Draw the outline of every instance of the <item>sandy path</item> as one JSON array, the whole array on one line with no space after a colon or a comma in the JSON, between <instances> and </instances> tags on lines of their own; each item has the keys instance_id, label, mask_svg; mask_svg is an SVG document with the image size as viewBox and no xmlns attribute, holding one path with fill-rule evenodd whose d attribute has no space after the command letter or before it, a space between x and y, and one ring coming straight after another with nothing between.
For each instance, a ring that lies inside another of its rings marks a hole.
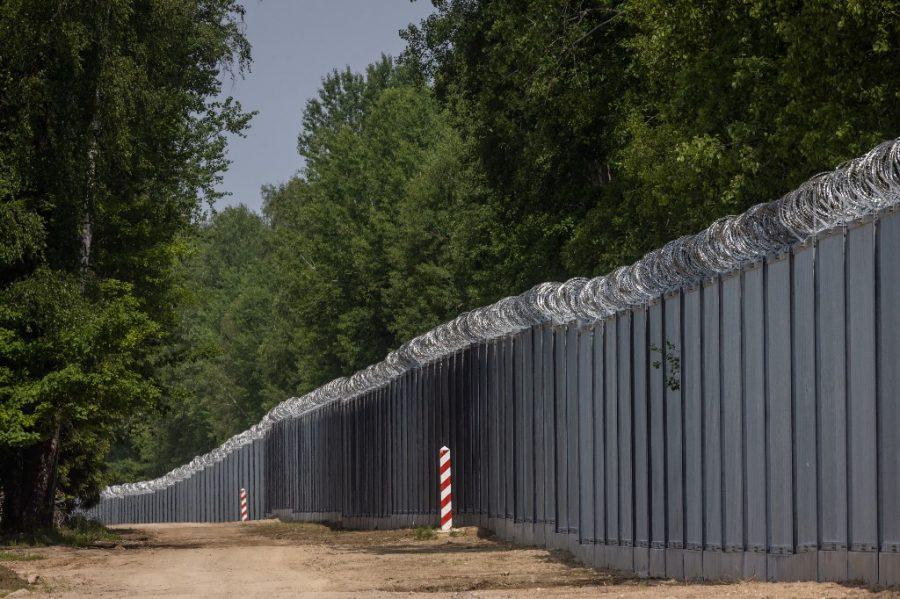
<instances>
[{"instance_id":1,"label":"sandy path","mask_svg":"<svg viewBox=\"0 0 900 599\"><path fill-rule=\"evenodd\" d=\"M78 597L345 597L401 595L409 597L582 597L600 595L615 597L845 597L897 596L888 591L875 592L859 587L814 583L782 584L751 583L695 585L663 581L641 581L580 567L542 550L519 548L477 537L471 528L459 536L417 542L410 531L353 532L332 530L316 525L255 522L248 525L232 524L186 525L149 525L123 530L128 548L93 549L47 548L28 551L45 557L40 561L3 563L23 576L37 573L42 579L28 596Z\"/></svg>"}]
</instances>

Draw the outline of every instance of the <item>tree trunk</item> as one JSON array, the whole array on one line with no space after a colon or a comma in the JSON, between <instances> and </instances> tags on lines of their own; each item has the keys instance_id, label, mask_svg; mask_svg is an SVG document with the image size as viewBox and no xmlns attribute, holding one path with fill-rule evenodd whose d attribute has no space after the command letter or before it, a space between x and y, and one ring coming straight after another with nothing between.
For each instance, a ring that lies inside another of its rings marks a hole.
<instances>
[{"instance_id":1,"label":"tree trunk","mask_svg":"<svg viewBox=\"0 0 900 599\"><path fill-rule=\"evenodd\" d=\"M56 478L60 444L61 424L57 420L50 438L36 445L15 451L5 463L8 471L4 476L4 488L2 514L0 521L0 529L7 533L31 532L37 529L52 526L54 513Z\"/></svg>"},{"instance_id":2,"label":"tree trunk","mask_svg":"<svg viewBox=\"0 0 900 599\"><path fill-rule=\"evenodd\" d=\"M92 212L94 189L94 180L96 173L96 156L97 152L95 139L91 139L90 146L88 152L88 170L87 189L84 200L80 239L80 266L82 281L82 286L84 286L85 278L90 268L91 262L91 246L93 235L93 229ZM93 135L97 127L96 120L91 128Z\"/></svg>"},{"instance_id":3,"label":"tree trunk","mask_svg":"<svg viewBox=\"0 0 900 599\"><path fill-rule=\"evenodd\" d=\"M80 266L82 274L82 281L90 266L90 258L92 237L93 233L92 228L92 222L89 210L89 203L85 201L85 211L82 222L80 256Z\"/></svg>"}]
</instances>

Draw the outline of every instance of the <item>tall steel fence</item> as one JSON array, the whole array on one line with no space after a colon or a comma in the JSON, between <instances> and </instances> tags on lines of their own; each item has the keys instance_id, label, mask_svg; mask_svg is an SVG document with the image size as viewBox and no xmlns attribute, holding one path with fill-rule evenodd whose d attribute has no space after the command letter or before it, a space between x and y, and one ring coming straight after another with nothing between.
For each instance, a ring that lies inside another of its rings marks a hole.
<instances>
[{"instance_id":1,"label":"tall steel fence","mask_svg":"<svg viewBox=\"0 0 900 599\"><path fill-rule=\"evenodd\" d=\"M438 523L438 449L445 444L453 450L455 522L483 526L517 542L567 549L588 564L682 579L856 580L900 585L900 216L900 143L894 141L750 214L758 223L813 192L813 231L784 240L765 227L726 230L741 252L730 262L715 253L705 261L719 267L688 268L702 251L684 257L677 249L706 243L716 225L668 250L666 262L677 273L653 272L646 258L627 274L556 287L552 318L527 320L522 308L511 318L519 325L464 343L421 362L408 361L389 376L348 394L338 383L289 404L295 411L270 419L223 451L155 481L108 489L88 514L109 523L238 520L238 489L249 490L251 517L339 521L348 526L385 528ZM592 311L577 307L587 294L625 297L626 284L602 291L627 276L647 297L603 304L615 308ZM651 289L641 278L641 267L665 283ZM865 179L855 188L844 180L848 172Z\"/></svg>"}]
</instances>

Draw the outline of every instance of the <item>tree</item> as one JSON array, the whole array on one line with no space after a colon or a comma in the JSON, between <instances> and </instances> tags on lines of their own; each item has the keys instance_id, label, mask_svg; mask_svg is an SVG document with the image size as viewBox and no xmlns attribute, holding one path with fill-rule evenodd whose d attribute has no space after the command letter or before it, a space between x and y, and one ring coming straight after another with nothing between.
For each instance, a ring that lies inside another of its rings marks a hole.
<instances>
[{"instance_id":1,"label":"tree","mask_svg":"<svg viewBox=\"0 0 900 599\"><path fill-rule=\"evenodd\" d=\"M99 479L94 473L110 445L106 434L129 409L153 401L158 393L147 369L149 347L158 337L159 329L141 309L129 285L112 280L98 282L41 267L30 276L14 282L0 292L0 408L0 469L3 473L3 527L8 530L28 530L48 524L58 481L62 480L61 490L67 499L96 496ZM73 472L76 462L83 472Z\"/></svg>"},{"instance_id":2,"label":"tree","mask_svg":"<svg viewBox=\"0 0 900 599\"><path fill-rule=\"evenodd\" d=\"M221 88L221 69L233 67L240 73L249 60L249 47L239 28L243 9L234 0L177 0L163 3L152 0L11 0L0 5L0 131L0 230L13 233L0 239L0 291L2 295L0 408L6 432L0 439L0 486L4 499L0 527L13 532L51 524L56 497L95 496L108 437L118 419L158 396L151 366L161 333L174 322L171 269L180 251L179 241L198 218L201 198L215 199L214 185L226 163L224 156L225 132L239 133L249 119L232 100L214 101Z\"/></svg>"},{"instance_id":3,"label":"tree","mask_svg":"<svg viewBox=\"0 0 900 599\"><path fill-rule=\"evenodd\" d=\"M274 388L305 392L336 377L350 374L383 358L390 349L483 300L487 294L470 283L481 275L466 258L490 252L483 249L493 219L482 176L460 159L463 146L429 89L421 84L415 73L384 58L359 75L337 70L325 78L318 97L306 106L299 146L306 163L302 175L279 187L267 190L265 210L273 229L274 327L264 350Z\"/></svg>"},{"instance_id":4,"label":"tree","mask_svg":"<svg viewBox=\"0 0 900 599\"><path fill-rule=\"evenodd\" d=\"M496 197L487 184L483 171L469 159L471 152L445 116L436 132L436 141L421 158L421 163L415 174L406 183L399 198L396 224L389 233L385 259L389 265L388 283L382 299L395 346L455 317L464 311L493 302L510 292L495 275L504 258L503 227L497 216Z\"/></svg>"},{"instance_id":5,"label":"tree","mask_svg":"<svg viewBox=\"0 0 900 599\"><path fill-rule=\"evenodd\" d=\"M415 64L432 80L437 96L452 114L452 120L495 193L505 255L495 274L509 292L524 289L539 282L564 278L574 271L586 275L584 265L573 263L567 248L574 230L589 209L597 204L616 205L620 198L611 156L617 145L612 132L616 123L617 105L627 87L627 49L622 45L630 30L618 1L526 0L449 0L433 2L437 10L418 26L410 26L403 34L408 44L402 60Z\"/></svg>"},{"instance_id":6,"label":"tree","mask_svg":"<svg viewBox=\"0 0 900 599\"><path fill-rule=\"evenodd\" d=\"M483 171L498 203L496 212L505 226L505 256L498 275L510 291L544 280L605 273L682 234L696 232L716 218L777 197L813 175L900 133L900 77L900 9L896 0L797 3L639 0L576 2L561 0L434 0L436 12L404 33L408 43L403 59L422 68Z\"/></svg>"},{"instance_id":7,"label":"tree","mask_svg":"<svg viewBox=\"0 0 900 599\"><path fill-rule=\"evenodd\" d=\"M883 140L900 135L900 5L894 0L840 3L828 2L783 3L718 1L702 3L629 0L626 13L635 31L628 44L632 52L631 79L638 83L624 98L617 130L622 143L616 159L628 184L621 210L628 220L618 226L630 246L643 251L682 234L695 232L722 214L740 212L757 203L773 200L815 174L861 154ZM593 232L608 225L602 218L585 227Z\"/></svg>"},{"instance_id":8,"label":"tree","mask_svg":"<svg viewBox=\"0 0 900 599\"><path fill-rule=\"evenodd\" d=\"M548 280L607 273L680 235L699 231L716 218L777 197L812 175L900 133L897 0L789 3L634 0L434 0L436 12L404 33L408 45L399 64L384 57L361 73L337 69L324 78L318 96L306 104L297 143L304 167L284 185L266 188L263 220L238 212L214 216L179 273L197 297L187 296L177 312L179 332L165 348L175 366L160 370L168 391L164 414L149 426L133 424L141 446L165 449L141 453L158 475L244 427L274 403L381 360L387 351L461 312ZM30 257L46 233L37 226L10 253ZM14 181L15 169L0 170L0 181Z\"/></svg>"},{"instance_id":9,"label":"tree","mask_svg":"<svg viewBox=\"0 0 900 599\"><path fill-rule=\"evenodd\" d=\"M191 251L179 270L185 291L178 309L178 323L166 349L173 355L158 373L167 396L159 412L134 423L139 461L146 462L147 469L134 473L142 477L158 475L190 460L257 422L270 407L286 397L287 390L271 390L264 374L268 371L261 350L270 335L272 294L271 277L269 270L270 230L262 218L241 205L215 213L201 228Z\"/></svg>"}]
</instances>

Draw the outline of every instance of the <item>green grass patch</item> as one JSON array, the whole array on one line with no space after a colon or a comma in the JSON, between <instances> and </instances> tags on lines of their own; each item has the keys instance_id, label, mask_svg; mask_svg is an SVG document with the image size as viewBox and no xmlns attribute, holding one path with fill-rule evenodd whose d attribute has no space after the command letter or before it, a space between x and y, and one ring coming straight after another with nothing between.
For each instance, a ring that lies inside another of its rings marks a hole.
<instances>
[{"instance_id":1,"label":"green grass patch","mask_svg":"<svg viewBox=\"0 0 900 599\"><path fill-rule=\"evenodd\" d=\"M436 538L437 534L433 528L424 526L419 526L414 529L413 534L414 539L419 541L432 540Z\"/></svg>"},{"instance_id":2,"label":"green grass patch","mask_svg":"<svg viewBox=\"0 0 900 599\"><path fill-rule=\"evenodd\" d=\"M0 551L0 561L34 561L44 559L41 555L8 551Z\"/></svg>"},{"instance_id":3,"label":"green grass patch","mask_svg":"<svg viewBox=\"0 0 900 599\"><path fill-rule=\"evenodd\" d=\"M121 541L121 537L98 522L80 516L72 517L66 525L58 528L40 529L30 533L24 533L0 539L0 545L23 546L37 546L60 545L74 547L87 547L98 541Z\"/></svg>"}]
</instances>

